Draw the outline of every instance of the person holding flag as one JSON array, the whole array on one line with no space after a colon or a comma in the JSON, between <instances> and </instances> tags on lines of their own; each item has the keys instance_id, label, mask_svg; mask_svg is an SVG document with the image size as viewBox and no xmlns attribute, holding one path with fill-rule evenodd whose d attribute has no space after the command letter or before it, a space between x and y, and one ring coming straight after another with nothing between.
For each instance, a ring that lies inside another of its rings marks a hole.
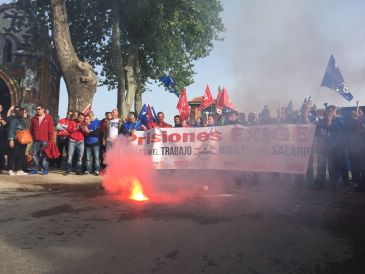
<instances>
[{"instance_id":1,"label":"person holding flag","mask_svg":"<svg viewBox=\"0 0 365 274\"><path fill-rule=\"evenodd\" d=\"M154 108L149 105L144 104L138 116L138 120L136 126L135 126L137 130L141 130L140 129L144 130L156 127L157 118Z\"/></svg>"},{"instance_id":2,"label":"person holding flag","mask_svg":"<svg viewBox=\"0 0 365 274\"><path fill-rule=\"evenodd\" d=\"M144 131L146 128L138 123L137 124L136 117L136 113L134 112L129 112L127 119L127 121L122 124L121 130L121 134L125 135L126 136L130 136L137 130L143 129Z\"/></svg>"}]
</instances>

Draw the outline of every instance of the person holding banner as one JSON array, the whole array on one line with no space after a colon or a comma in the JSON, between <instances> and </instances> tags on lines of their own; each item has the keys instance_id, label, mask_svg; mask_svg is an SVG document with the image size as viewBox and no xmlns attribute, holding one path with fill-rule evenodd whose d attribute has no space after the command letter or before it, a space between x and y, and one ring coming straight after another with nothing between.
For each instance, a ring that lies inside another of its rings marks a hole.
<instances>
[{"instance_id":1,"label":"person holding banner","mask_svg":"<svg viewBox=\"0 0 365 274\"><path fill-rule=\"evenodd\" d=\"M180 117L180 115L175 115L174 117L174 121L175 125L174 124L175 129L177 127L183 127Z\"/></svg>"},{"instance_id":2,"label":"person holding banner","mask_svg":"<svg viewBox=\"0 0 365 274\"><path fill-rule=\"evenodd\" d=\"M156 126L159 128L170 128L173 127L169 124L164 122L164 113L162 112L158 112L157 115L157 121Z\"/></svg>"},{"instance_id":3,"label":"person holding banner","mask_svg":"<svg viewBox=\"0 0 365 274\"><path fill-rule=\"evenodd\" d=\"M212 127L216 126L215 119L213 115L209 114L208 116L207 123L206 127Z\"/></svg>"}]
</instances>

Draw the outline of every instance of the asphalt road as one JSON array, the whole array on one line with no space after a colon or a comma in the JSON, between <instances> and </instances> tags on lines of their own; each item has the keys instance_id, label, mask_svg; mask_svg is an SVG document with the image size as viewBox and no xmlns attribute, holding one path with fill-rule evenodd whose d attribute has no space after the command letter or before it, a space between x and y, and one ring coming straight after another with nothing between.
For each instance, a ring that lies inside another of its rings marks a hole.
<instances>
[{"instance_id":1,"label":"asphalt road","mask_svg":"<svg viewBox=\"0 0 365 274\"><path fill-rule=\"evenodd\" d=\"M181 204L167 204L120 202L104 192L94 180L92 184L72 185L59 185L51 184L33 188L0 188L0 273L166 273L170 274L189 273L365 273L365 195L361 193L352 193L343 188L336 192L312 190L300 185L276 179L255 184L245 183L238 185L231 182L221 182L227 186L223 189L213 187L198 189L192 197Z\"/></svg>"}]
</instances>

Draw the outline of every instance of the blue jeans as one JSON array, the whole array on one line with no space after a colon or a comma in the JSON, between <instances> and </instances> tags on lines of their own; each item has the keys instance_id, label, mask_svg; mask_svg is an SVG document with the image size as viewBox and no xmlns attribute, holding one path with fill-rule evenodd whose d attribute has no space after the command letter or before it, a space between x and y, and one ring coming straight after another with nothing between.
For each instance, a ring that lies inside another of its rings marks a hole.
<instances>
[{"instance_id":1,"label":"blue jeans","mask_svg":"<svg viewBox=\"0 0 365 274\"><path fill-rule=\"evenodd\" d=\"M33 151L32 149L33 157L34 161L32 169L37 172L40 168L40 162L42 162L42 166L43 170L48 170L49 163L47 158L44 152L44 148L48 145L48 142L46 141L35 141L37 140L33 141Z\"/></svg>"},{"instance_id":2,"label":"blue jeans","mask_svg":"<svg viewBox=\"0 0 365 274\"><path fill-rule=\"evenodd\" d=\"M94 159L94 171L100 171L100 146L98 145L92 145L90 146L86 145L86 169L90 174L92 171L93 161Z\"/></svg>"},{"instance_id":3,"label":"blue jeans","mask_svg":"<svg viewBox=\"0 0 365 274\"><path fill-rule=\"evenodd\" d=\"M72 167L72 160L75 153L76 153L76 171L81 172L83 153L84 155L84 141L77 142L71 139L69 141L68 152L68 156L66 168L66 171L71 171Z\"/></svg>"}]
</instances>

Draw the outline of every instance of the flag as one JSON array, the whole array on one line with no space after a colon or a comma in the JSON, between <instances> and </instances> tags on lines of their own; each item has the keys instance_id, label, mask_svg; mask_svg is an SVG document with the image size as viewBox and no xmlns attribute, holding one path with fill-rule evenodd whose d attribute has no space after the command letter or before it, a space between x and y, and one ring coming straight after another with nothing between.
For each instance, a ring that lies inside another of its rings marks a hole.
<instances>
[{"instance_id":1,"label":"flag","mask_svg":"<svg viewBox=\"0 0 365 274\"><path fill-rule=\"evenodd\" d=\"M228 93L225 87L224 86L220 94L218 94L217 99L217 109L223 110L223 107L233 110L236 110L235 106L233 104L230 100L228 94Z\"/></svg>"},{"instance_id":2,"label":"flag","mask_svg":"<svg viewBox=\"0 0 365 274\"><path fill-rule=\"evenodd\" d=\"M88 104L82 112L85 116L86 115L91 111L91 104Z\"/></svg>"},{"instance_id":3,"label":"flag","mask_svg":"<svg viewBox=\"0 0 365 274\"><path fill-rule=\"evenodd\" d=\"M221 88L220 87L219 85L217 97L216 99L217 105L216 107L217 113L221 115L222 113L223 107L224 106L220 104L219 106L218 103L218 102L222 102L221 98L222 92Z\"/></svg>"},{"instance_id":4,"label":"flag","mask_svg":"<svg viewBox=\"0 0 365 274\"><path fill-rule=\"evenodd\" d=\"M345 84L344 79L339 69L336 65L335 59L334 59L333 55L331 55L322 81L321 86L327 87L335 91L346 99L346 100L351 101L353 98L353 96L349 91Z\"/></svg>"},{"instance_id":5,"label":"flag","mask_svg":"<svg viewBox=\"0 0 365 274\"><path fill-rule=\"evenodd\" d=\"M157 116L153 106L151 106L152 114L152 120L153 122L157 122Z\"/></svg>"},{"instance_id":6,"label":"flag","mask_svg":"<svg viewBox=\"0 0 365 274\"><path fill-rule=\"evenodd\" d=\"M290 100L286 108L287 113L292 113L293 111L293 105L292 100Z\"/></svg>"},{"instance_id":7,"label":"flag","mask_svg":"<svg viewBox=\"0 0 365 274\"><path fill-rule=\"evenodd\" d=\"M199 112L200 111L204 109L213 104L214 101L212 96L208 85L206 87L204 96L202 101L198 108Z\"/></svg>"},{"instance_id":8,"label":"flag","mask_svg":"<svg viewBox=\"0 0 365 274\"><path fill-rule=\"evenodd\" d=\"M151 107L148 103L148 109L147 113L148 121L147 126L148 124L148 128L153 128L155 127L156 117L155 119L154 114L151 109Z\"/></svg>"},{"instance_id":9,"label":"flag","mask_svg":"<svg viewBox=\"0 0 365 274\"><path fill-rule=\"evenodd\" d=\"M190 107L189 107L186 93L186 89L184 88L183 88L180 94L180 97L177 106L177 108L179 111L180 118L183 122L183 120L187 120L189 119L190 111Z\"/></svg>"},{"instance_id":10,"label":"flag","mask_svg":"<svg viewBox=\"0 0 365 274\"><path fill-rule=\"evenodd\" d=\"M178 98L179 96L178 91L177 91L173 88L176 86L176 82L171 76L165 75L160 77L160 81L162 82L169 92L175 94Z\"/></svg>"},{"instance_id":11,"label":"flag","mask_svg":"<svg viewBox=\"0 0 365 274\"><path fill-rule=\"evenodd\" d=\"M142 124L147 127L153 126L151 125L156 122L157 122L157 117L154 108L149 105L144 104L141 109L137 119L138 119L136 127L141 127Z\"/></svg>"},{"instance_id":12,"label":"flag","mask_svg":"<svg viewBox=\"0 0 365 274\"><path fill-rule=\"evenodd\" d=\"M137 119L144 125L147 126L148 124L148 115L147 117L148 108L146 104L144 104L141 109L140 111Z\"/></svg>"}]
</instances>

